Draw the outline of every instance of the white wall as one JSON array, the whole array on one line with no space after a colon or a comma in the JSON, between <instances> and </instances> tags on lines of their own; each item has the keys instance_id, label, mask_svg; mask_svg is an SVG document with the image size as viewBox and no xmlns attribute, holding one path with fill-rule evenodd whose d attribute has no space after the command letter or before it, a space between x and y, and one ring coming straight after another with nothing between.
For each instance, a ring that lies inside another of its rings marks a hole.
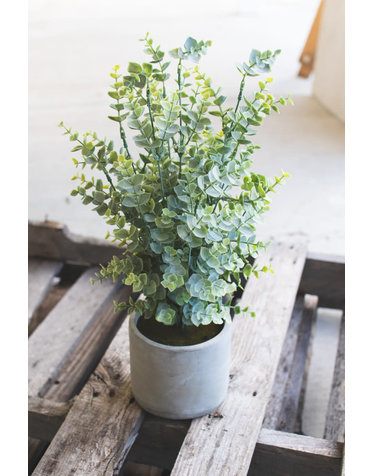
<instances>
[{"instance_id":1,"label":"white wall","mask_svg":"<svg viewBox=\"0 0 372 476\"><path fill-rule=\"evenodd\" d=\"M345 7L344 0L326 0L324 5L315 62L313 91L313 95L320 101L323 106L344 122L345 120Z\"/></svg>"}]
</instances>

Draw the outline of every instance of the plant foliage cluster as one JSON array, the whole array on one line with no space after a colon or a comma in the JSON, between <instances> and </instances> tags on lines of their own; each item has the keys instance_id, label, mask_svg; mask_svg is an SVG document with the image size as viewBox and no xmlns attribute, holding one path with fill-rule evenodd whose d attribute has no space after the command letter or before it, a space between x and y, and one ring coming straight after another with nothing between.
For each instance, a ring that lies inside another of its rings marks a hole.
<instances>
[{"instance_id":1,"label":"plant foliage cluster","mask_svg":"<svg viewBox=\"0 0 372 476\"><path fill-rule=\"evenodd\" d=\"M137 311L146 318L153 318L166 325L200 325L230 321L231 299L225 301L224 297L232 294L241 283L240 278L269 271L270 267L257 268L250 263L266 245L256 239L255 224L261 214L269 208L269 196L288 174L283 173L272 180L251 171L252 155L257 147L251 140L266 116L291 99L275 99L267 90L272 78L259 81L257 92L249 99L244 92L246 78L268 72L280 50L274 52L253 50L248 62L238 66L242 78L235 107L224 107L226 97L197 66L187 66L187 61L198 62L211 43L188 38L183 46L170 51L170 56L176 60L175 88L168 87L170 61L166 61L164 53L147 34L143 40L149 61L145 63L130 62L125 74L116 65L111 74L113 83L108 93L112 99L110 119L118 124L122 145L116 151L113 142L99 138L95 132L81 135L60 124L76 146L71 150L81 152L81 159L73 159L76 167L102 170L101 178L88 177L82 171L72 178L81 182L70 194L80 196L84 205L91 204L113 229L106 235L124 249L97 273L97 279L121 280L146 296L145 300L117 303L117 307ZM138 150L135 154L128 146L126 127L135 131L134 140ZM217 131L212 127L211 116L217 116L221 124ZM240 312L239 306L232 310Z\"/></svg>"}]
</instances>

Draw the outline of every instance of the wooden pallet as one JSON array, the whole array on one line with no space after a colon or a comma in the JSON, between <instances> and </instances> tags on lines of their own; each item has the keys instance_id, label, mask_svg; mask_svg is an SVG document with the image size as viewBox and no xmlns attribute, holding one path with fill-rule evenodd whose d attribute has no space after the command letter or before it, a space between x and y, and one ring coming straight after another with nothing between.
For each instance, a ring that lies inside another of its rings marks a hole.
<instances>
[{"instance_id":1,"label":"wooden pallet","mask_svg":"<svg viewBox=\"0 0 372 476\"><path fill-rule=\"evenodd\" d=\"M151 416L140 409L131 394L129 364L128 320L124 313L113 313L112 300L129 299L131 288L106 283L92 287L89 279L99 263L105 263L118 249L108 244L73 236L58 223L29 223L30 284L29 335L29 472L39 476L62 475L165 475L182 476L191 475L308 476L341 475L344 435L344 319L342 323L324 439L301 435L301 417L317 306L344 309L344 260L339 258L307 255L304 242L274 242L259 262L272 263L275 275L249 280L239 298L243 306L247 304L256 311L256 318L236 317L233 324L231 372L228 397L215 413L190 421L174 421Z\"/></svg>"}]
</instances>

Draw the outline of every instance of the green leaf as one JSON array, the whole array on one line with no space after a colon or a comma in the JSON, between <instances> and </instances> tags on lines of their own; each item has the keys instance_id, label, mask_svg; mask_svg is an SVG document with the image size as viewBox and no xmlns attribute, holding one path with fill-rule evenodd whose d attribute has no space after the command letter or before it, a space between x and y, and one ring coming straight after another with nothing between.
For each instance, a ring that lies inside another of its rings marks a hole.
<instances>
[{"instance_id":1,"label":"green leaf","mask_svg":"<svg viewBox=\"0 0 372 476\"><path fill-rule=\"evenodd\" d=\"M148 63L143 63L142 66L143 70L147 76L150 76L152 73L153 68L152 64Z\"/></svg>"},{"instance_id":2,"label":"green leaf","mask_svg":"<svg viewBox=\"0 0 372 476\"><path fill-rule=\"evenodd\" d=\"M174 325L176 322L176 311L164 302L160 302L157 307L155 317L156 320L166 325Z\"/></svg>"},{"instance_id":3,"label":"green leaf","mask_svg":"<svg viewBox=\"0 0 372 476\"><path fill-rule=\"evenodd\" d=\"M185 49L189 51L194 48L197 44L197 42L194 38L190 37L188 37L184 45Z\"/></svg>"},{"instance_id":4,"label":"green leaf","mask_svg":"<svg viewBox=\"0 0 372 476\"><path fill-rule=\"evenodd\" d=\"M129 73L140 73L142 70L141 65L137 63L133 62L129 62L128 67L127 69Z\"/></svg>"}]
</instances>

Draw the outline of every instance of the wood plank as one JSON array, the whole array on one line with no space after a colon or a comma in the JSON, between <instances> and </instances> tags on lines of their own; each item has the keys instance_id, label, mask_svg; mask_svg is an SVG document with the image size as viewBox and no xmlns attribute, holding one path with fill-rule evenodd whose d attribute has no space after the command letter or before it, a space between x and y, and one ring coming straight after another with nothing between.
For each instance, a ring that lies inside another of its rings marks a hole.
<instances>
[{"instance_id":1,"label":"wood plank","mask_svg":"<svg viewBox=\"0 0 372 476\"><path fill-rule=\"evenodd\" d=\"M339 474L342 456L342 444L317 438L265 429L261 429L254 452L248 475L253 476L297 476L301 474L308 476L327 476L334 474ZM171 470L173 466L181 445L190 425L190 421L184 420L177 421L163 419L146 414L145 419L138 436L128 455L128 460L145 465L154 465ZM215 474L211 471L203 474ZM232 472L229 474L246 474ZM213 418L212 414L209 418Z\"/></svg>"},{"instance_id":2,"label":"wood plank","mask_svg":"<svg viewBox=\"0 0 372 476\"><path fill-rule=\"evenodd\" d=\"M42 259L36 259L32 258L28 260L28 320L30 322L36 310L52 287L54 278L62 268L62 262L58 261Z\"/></svg>"},{"instance_id":3,"label":"wood plank","mask_svg":"<svg viewBox=\"0 0 372 476\"><path fill-rule=\"evenodd\" d=\"M339 476L341 472L341 468L343 451L343 445L338 443L317 438L265 429L263 429L258 439L251 465L249 469L248 476L299 476ZM242 473L229 473L232 474L244 474Z\"/></svg>"},{"instance_id":4,"label":"wood plank","mask_svg":"<svg viewBox=\"0 0 372 476\"><path fill-rule=\"evenodd\" d=\"M74 234L69 231L67 227L59 223L50 221L40 222L29 221L28 230L28 250L29 256L52 259L56 260L69 261L85 265L104 264L110 260L113 255L121 253L121 249L109 242L93 238L89 238Z\"/></svg>"},{"instance_id":5,"label":"wood plank","mask_svg":"<svg viewBox=\"0 0 372 476\"><path fill-rule=\"evenodd\" d=\"M345 257L335 255L315 254L308 254L300 284L299 291L302 294L310 294L318 296L319 300L318 306L339 309L345 309Z\"/></svg>"},{"instance_id":6,"label":"wood plank","mask_svg":"<svg viewBox=\"0 0 372 476\"><path fill-rule=\"evenodd\" d=\"M311 28L304 47L301 54L300 59L301 66L299 71L298 76L306 78L308 77L313 69L320 27L323 7L324 5L324 0L321 1Z\"/></svg>"},{"instance_id":7,"label":"wood plank","mask_svg":"<svg viewBox=\"0 0 372 476\"><path fill-rule=\"evenodd\" d=\"M59 282L53 283L53 285L33 314L28 326L28 338L30 336L56 305L62 298L78 278L86 269L86 267L78 265L68 264L64 263L56 278Z\"/></svg>"},{"instance_id":8,"label":"wood plank","mask_svg":"<svg viewBox=\"0 0 372 476\"><path fill-rule=\"evenodd\" d=\"M277 415L276 429L288 432L294 432L297 421L297 416L299 412L299 407L302 390L304 386L303 383L306 377L311 355L311 343L313 338L315 327L318 297L310 295L305 295L301 322L294 354L281 404L280 410Z\"/></svg>"},{"instance_id":9,"label":"wood plank","mask_svg":"<svg viewBox=\"0 0 372 476\"><path fill-rule=\"evenodd\" d=\"M67 401L81 390L89 376L94 370L100 361L112 340L122 324L126 315L125 311L114 313L113 300L118 302L123 301L128 301L130 296L134 297L131 286L123 286L120 282L115 288L115 293L109 295L98 309L67 355L39 392L39 396L47 396L49 399L57 401Z\"/></svg>"},{"instance_id":10,"label":"wood plank","mask_svg":"<svg viewBox=\"0 0 372 476\"><path fill-rule=\"evenodd\" d=\"M48 399L28 396L28 430L29 434L32 438L43 439L48 441L52 440L65 418L73 402L54 402Z\"/></svg>"},{"instance_id":11,"label":"wood plank","mask_svg":"<svg viewBox=\"0 0 372 476\"><path fill-rule=\"evenodd\" d=\"M29 360L28 367L29 395L36 396L43 385L53 373L91 319L104 300L113 294L115 287L106 280L102 285L97 284L91 286L90 279L94 274L96 268L89 268L76 282L57 305L29 338Z\"/></svg>"},{"instance_id":12,"label":"wood plank","mask_svg":"<svg viewBox=\"0 0 372 476\"><path fill-rule=\"evenodd\" d=\"M130 382L128 319L126 319L112 342L94 373L90 377L80 394L76 398L72 407L60 429L33 473L34 476L70 475L79 476L87 476L118 475L128 452L136 437L143 418L143 412L136 403L131 393Z\"/></svg>"},{"instance_id":13,"label":"wood plank","mask_svg":"<svg viewBox=\"0 0 372 476\"><path fill-rule=\"evenodd\" d=\"M282 405L283 398L288 380L295 353L302 317L304 302L304 298L302 295L298 295L296 299L286 336L282 348L282 350L277 370L269 401L267 406L263 423L263 427L269 429L277 429L279 417Z\"/></svg>"},{"instance_id":14,"label":"wood plank","mask_svg":"<svg viewBox=\"0 0 372 476\"><path fill-rule=\"evenodd\" d=\"M324 438L335 441L344 442L345 438L345 316L343 315L340 325L338 347L332 386L328 407L326 423L325 427Z\"/></svg>"},{"instance_id":15,"label":"wood plank","mask_svg":"<svg viewBox=\"0 0 372 476\"><path fill-rule=\"evenodd\" d=\"M217 475L245 474L248 470L257 439L261 428L265 410L271 391L283 343L293 308L298 287L306 256L306 246L301 242L291 245L286 243L276 242L269 247L268 252L257 260L259 266L270 263L276 272L273 276L262 276L259 280L250 279L241 298L241 306L247 305L257 313L254 319L244 316L235 317L233 325L231 375L229 391L225 401L218 409L218 418L205 417L193 420L173 469L172 475Z\"/></svg>"},{"instance_id":16,"label":"wood plank","mask_svg":"<svg viewBox=\"0 0 372 476\"><path fill-rule=\"evenodd\" d=\"M94 370L123 321L125 314L124 312L114 313L112 300L121 301L127 301L131 293L131 287L123 286L120 283L113 287L113 293L109 293L107 297L95 311L93 316L84 329L55 370L50 375L43 386L37 393L41 396L46 396L50 399L57 401L67 401L78 392L82 388L90 374ZM29 445L29 466L31 470L35 467L46 448L44 442L36 443L34 439Z\"/></svg>"}]
</instances>

